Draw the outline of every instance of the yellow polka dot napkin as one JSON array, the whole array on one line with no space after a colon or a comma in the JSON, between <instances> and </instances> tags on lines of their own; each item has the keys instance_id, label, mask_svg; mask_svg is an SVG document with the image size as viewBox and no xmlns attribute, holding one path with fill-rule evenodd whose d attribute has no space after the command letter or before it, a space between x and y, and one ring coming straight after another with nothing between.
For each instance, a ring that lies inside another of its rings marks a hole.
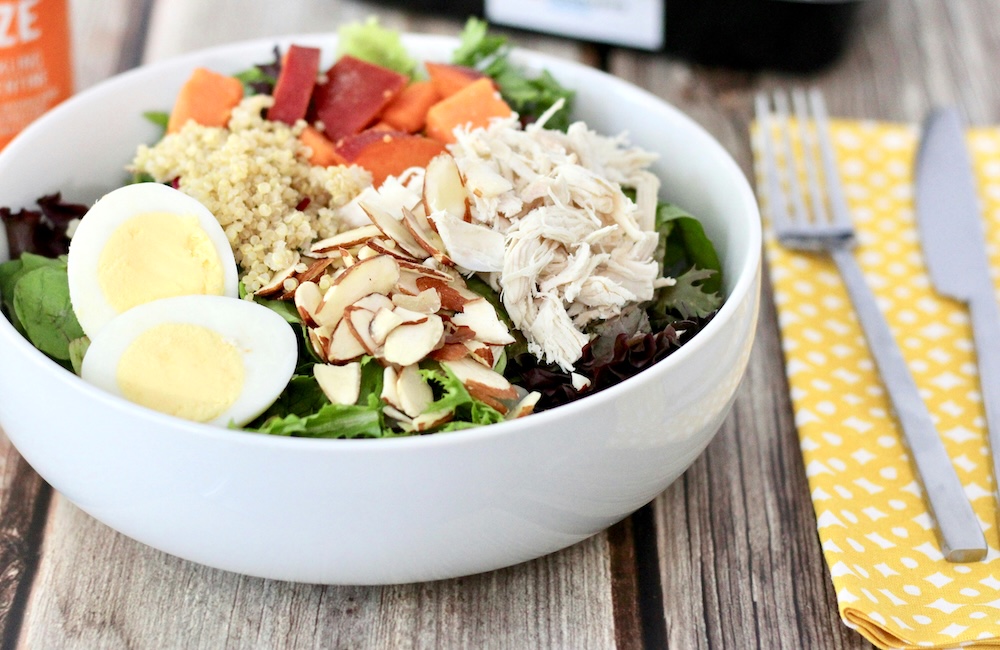
<instances>
[{"instance_id":1,"label":"yellow polka dot napkin","mask_svg":"<svg viewBox=\"0 0 1000 650\"><path fill-rule=\"evenodd\" d=\"M944 561L900 432L847 295L833 263L825 255L788 251L780 247L766 226L767 204L764 195L765 243L774 288L793 407L822 546L843 621L881 648L1000 647L1000 546L985 423L969 319L964 305L936 295L927 276L914 218L913 167L918 137L917 126L867 122L833 121L831 133L858 236L856 256L906 358L984 530L989 547L987 558L980 563L954 564ZM979 129L967 133L982 197L993 268L1000 270L1000 129Z\"/></svg>"}]
</instances>

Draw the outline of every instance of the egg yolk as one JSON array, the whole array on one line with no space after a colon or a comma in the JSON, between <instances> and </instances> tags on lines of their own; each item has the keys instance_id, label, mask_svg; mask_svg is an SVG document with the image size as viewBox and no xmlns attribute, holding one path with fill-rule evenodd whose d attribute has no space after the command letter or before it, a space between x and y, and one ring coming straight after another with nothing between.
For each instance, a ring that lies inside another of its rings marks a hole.
<instances>
[{"instance_id":1,"label":"egg yolk","mask_svg":"<svg viewBox=\"0 0 1000 650\"><path fill-rule=\"evenodd\" d=\"M97 272L99 285L109 304L120 313L138 305L162 298L195 294L223 295L224 291L224 269L215 247L206 232L200 227L197 217L163 212L151 212L134 216L120 225L108 239L100 255Z\"/></svg>"},{"instance_id":2,"label":"egg yolk","mask_svg":"<svg viewBox=\"0 0 1000 650\"><path fill-rule=\"evenodd\" d=\"M124 397L134 402L158 411L190 420L205 422L215 419L233 404L241 394L244 381L244 367L241 352L216 331L202 326L183 323L166 323L151 328L139 335L124 351L117 366L117 381Z\"/></svg>"}]
</instances>

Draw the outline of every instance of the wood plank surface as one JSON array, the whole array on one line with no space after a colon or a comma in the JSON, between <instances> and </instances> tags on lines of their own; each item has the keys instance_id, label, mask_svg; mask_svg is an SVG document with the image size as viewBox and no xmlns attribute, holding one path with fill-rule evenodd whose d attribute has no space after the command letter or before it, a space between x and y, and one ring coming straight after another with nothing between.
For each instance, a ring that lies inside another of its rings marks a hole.
<instances>
[{"instance_id":1,"label":"wood plank surface","mask_svg":"<svg viewBox=\"0 0 1000 650\"><path fill-rule=\"evenodd\" d=\"M304 585L249 578L196 565L150 549L105 527L49 491L4 439L0 439L0 631L5 647L40 648L384 648L872 648L840 622L828 573L822 559L792 417L771 290L765 274L760 322L748 373L730 417L704 455L651 506L611 530L564 551L513 568L463 579L389 587L343 587ZM955 102L974 124L1000 123L1000 84L994 72L1000 47L1000 24L993 0L953 2L868 0L845 56L828 70L812 75L755 74L708 69L659 55L585 47L567 40L510 32L517 43L609 69L677 105L717 137L750 176L751 158L747 134L755 91L776 86L815 84L824 90L834 115L915 122L935 103ZM304 0L294 3L236 0L73 0L77 86L83 89L125 67L225 42L269 35L334 31L339 23L378 13L384 25L412 31L456 34L462 21L417 15L354 1Z\"/></svg>"}]
</instances>

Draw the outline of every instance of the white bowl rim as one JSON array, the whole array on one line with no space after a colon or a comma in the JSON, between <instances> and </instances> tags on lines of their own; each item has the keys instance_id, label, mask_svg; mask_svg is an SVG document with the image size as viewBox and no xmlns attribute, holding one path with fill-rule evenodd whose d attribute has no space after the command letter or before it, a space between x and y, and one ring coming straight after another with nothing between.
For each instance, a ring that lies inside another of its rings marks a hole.
<instances>
[{"instance_id":1,"label":"white bowl rim","mask_svg":"<svg viewBox=\"0 0 1000 650\"><path fill-rule=\"evenodd\" d=\"M133 417L200 437L241 444L320 451L361 450L374 453L379 451L443 445L466 444L519 431L526 427L539 428L555 423L572 409L591 409L614 401L620 392L630 390L637 384L650 382L705 346L714 333L733 317L748 293L758 290L756 278L761 261L762 236L757 202L747 178L732 157L712 135L690 117L663 99L628 81L578 62L523 48L513 48L519 63L542 67L548 64L583 69L656 105L703 138L729 174L736 179L740 202L749 218L749 233L746 258L724 303L709 323L688 342L654 365L615 385L566 404L522 418L453 432L408 436L351 439L294 437L234 429L187 421L142 407L97 388L54 362L22 336L5 317L0 317L0 342L19 346L39 363L50 364L56 380L63 381L92 398L104 402L114 411L124 411ZM304 33L246 40L214 46L140 66L104 80L64 101L24 129L0 154L0 159L18 150L35 131L44 129L48 120L70 110L91 93L166 68L191 64L216 56L224 57L251 50L286 46L290 43L321 43L333 46L337 39L336 33ZM433 34L402 33L404 44L457 45L457 37Z\"/></svg>"}]
</instances>

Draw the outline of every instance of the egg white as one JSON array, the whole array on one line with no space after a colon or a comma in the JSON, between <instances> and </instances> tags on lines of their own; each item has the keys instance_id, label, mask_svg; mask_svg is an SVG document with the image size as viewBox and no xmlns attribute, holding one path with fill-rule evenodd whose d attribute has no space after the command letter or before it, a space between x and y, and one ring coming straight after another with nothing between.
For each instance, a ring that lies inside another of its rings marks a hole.
<instances>
[{"instance_id":1,"label":"egg white","mask_svg":"<svg viewBox=\"0 0 1000 650\"><path fill-rule=\"evenodd\" d=\"M243 426L265 411L277 398L288 383L295 369L297 357L297 340L292 328L280 315L265 307L249 301L221 296L192 295L160 299L134 307L109 321L92 340L83 360L81 374L83 379L120 397L124 396L117 379L117 368L122 355L139 335L153 327L167 323L198 325L215 331L241 352L244 368L244 382L239 396L229 408L207 423L222 426Z\"/></svg>"},{"instance_id":2,"label":"egg white","mask_svg":"<svg viewBox=\"0 0 1000 650\"><path fill-rule=\"evenodd\" d=\"M212 213L200 202L180 191L163 184L148 182L124 186L105 195L94 204L80 222L72 237L67 261L70 298L76 317L85 333L92 339L101 328L119 313L104 295L99 282L99 261L109 238L126 221L141 214L155 212L195 216L214 247L223 270L224 295L234 297L238 295L238 274L234 254L222 227Z\"/></svg>"}]
</instances>

